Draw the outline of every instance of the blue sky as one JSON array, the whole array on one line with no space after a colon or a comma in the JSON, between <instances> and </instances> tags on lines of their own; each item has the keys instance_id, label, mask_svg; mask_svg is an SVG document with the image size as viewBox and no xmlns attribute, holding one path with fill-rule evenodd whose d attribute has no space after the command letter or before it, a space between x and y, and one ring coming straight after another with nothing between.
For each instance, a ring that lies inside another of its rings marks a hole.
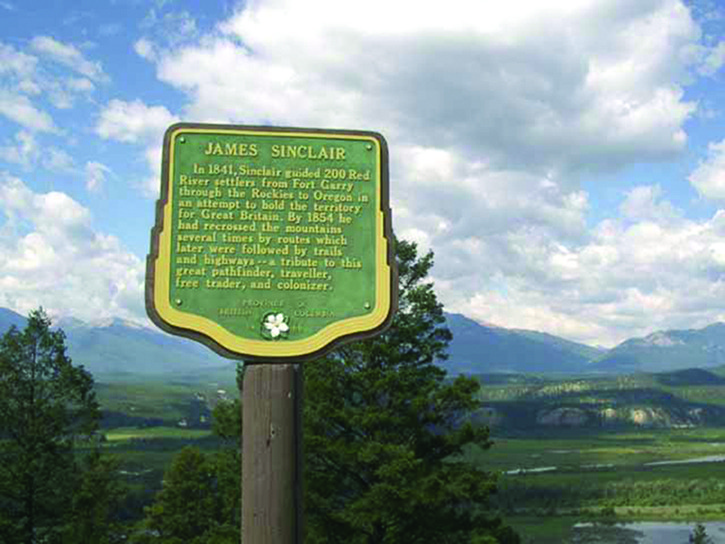
<instances>
[{"instance_id":1,"label":"blue sky","mask_svg":"<svg viewBox=\"0 0 725 544\"><path fill-rule=\"evenodd\" d=\"M717 1L639 0L510 1L505 3L456 0L440 3L370 1L357 4L328 0L266 0L210 3L130 0L55 2L0 0L0 305L24 313L41 304L54 315L91 320L116 316L145 323L143 296L144 266L159 184L161 137L171 122L182 121L375 130L386 136L391 152L391 199L395 234L436 252L433 280L445 309L503 327L541 330L588 343L610 346L624 339L667 328L694 328L725 319L725 134L725 5Z\"/></svg>"}]
</instances>

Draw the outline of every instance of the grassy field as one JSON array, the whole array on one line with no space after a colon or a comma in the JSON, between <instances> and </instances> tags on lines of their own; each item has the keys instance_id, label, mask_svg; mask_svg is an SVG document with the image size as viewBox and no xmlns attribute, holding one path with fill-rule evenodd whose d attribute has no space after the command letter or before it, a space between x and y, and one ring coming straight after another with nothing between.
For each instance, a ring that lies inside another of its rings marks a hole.
<instances>
[{"instance_id":1,"label":"grassy field","mask_svg":"<svg viewBox=\"0 0 725 544\"><path fill-rule=\"evenodd\" d=\"M107 431L119 427L140 427L185 426L193 428L210 428L211 412L218 402L227 401L239 398L239 392L233 378L226 381L210 381L196 382L182 381L170 382L161 379L136 382L97 383L95 389L104 414L102 425Z\"/></svg>"},{"instance_id":2,"label":"grassy field","mask_svg":"<svg viewBox=\"0 0 725 544\"><path fill-rule=\"evenodd\" d=\"M577 522L579 518L572 516L529 516L522 515L518 516L506 516L506 522L511 525L522 538L524 544L562 544L566 542L571 534L572 528Z\"/></svg>"},{"instance_id":3,"label":"grassy field","mask_svg":"<svg viewBox=\"0 0 725 544\"><path fill-rule=\"evenodd\" d=\"M684 522L725 520L725 462L647 465L664 461L675 461L725 455L725 428L701 428L631 431L616 433L573 433L555 438L494 438L495 445L487 452L474 447L466 451L465 458L481 468L499 473L499 492L493 501L508 523L512 524L528 542L539 544L567 543L576 522L599 521L605 518L619 521L680 521ZM543 472L536 472L537 467L553 469ZM510 473L518 469L528 469L529 472Z\"/></svg>"},{"instance_id":4,"label":"grassy field","mask_svg":"<svg viewBox=\"0 0 725 544\"><path fill-rule=\"evenodd\" d=\"M546 435L553 438L537 437L529 438L493 437L494 446L484 453L474 449L466 452L466 456L470 461L485 463L489 470L507 471L548 466L557 466L563 470L576 469L584 465L613 464L619 467L640 466L646 463L674 460L680 460L711 455L725 455L725 428L697 428L693 429L654 429L638 431L611 432L606 430L574 431L565 428L559 432L548 430Z\"/></svg>"},{"instance_id":5,"label":"grassy field","mask_svg":"<svg viewBox=\"0 0 725 544\"><path fill-rule=\"evenodd\" d=\"M524 542L540 544L567 543L575 524L584 521L604 521L603 528L611 520L695 521L725 520L725 462L678 464L649 464L725 456L725 425L687 428L538 428L522 430L493 428L493 447L486 451L471 447L463 454L466 460L486 470L498 473L500 490L492 504L524 537ZM129 418L104 429L106 450L121 459L121 472L135 494L129 515L141 515L143 504L149 504L174 456L186 445L195 445L210 453L224 446L211 432L211 411L218 402L239 398L233 378L226 381L189 381L99 384L97 392L104 411ZM559 401L593 403L611 395L621 402L642 402L638 392L645 391L650 403L662 398L725 405L725 386L660 384L654 376L586 379L567 377L555 382L538 377L531 380L519 377L510 381L501 379L482 388L481 397L488 402L502 402L525 406L555 406ZM624 535L622 542L637 542L629 535Z\"/></svg>"},{"instance_id":6,"label":"grassy field","mask_svg":"<svg viewBox=\"0 0 725 544\"><path fill-rule=\"evenodd\" d=\"M572 376L551 377L520 375L512 375L507 378L483 375L478 377L481 384L479 396L484 402L547 400L560 401L564 400L583 403L603 403L616 398L620 394L628 392L655 391L673 396L686 402L704 403L719 406L725 406L725 388L724 384L690 383L685 379L679 380L673 378L668 374L663 375L651 374L637 374L638 375L592 377ZM712 372L713 379L717 378L716 373Z\"/></svg>"},{"instance_id":7,"label":"grassy field","mask_svg":"<svg viewBox=\"0 0 725 544\"><path fill-rule=\"evenodd\" d=\"M188 429L172 427L132 428L117 428L105 433L106 438L110 446L114 446L126 443L135 440L148 440L168 438L179 439L194 440L206 437L211 435L211 431L198 429Z\"/></svg>"},{"instance_id":8,"label":"grassy field","mask_svg":"<svg viewBox=\"0 0 725 544\"><path fill-rule=\"evenodd\" d=\"M124 427L103 430L106 439L102 444L104 454L119 460L118 474L128 491L121 513L121 518L127 521L136 521L144 517L144 507L152 504L155 494L161 490L164 473L170 467L174 457L186 446L195 446L209 455L229 445L213 435L211 429L196 429L184 428L176 426ZM81 444L76 451L82 455L89 446Z\"/></svg>"},{"instance_id":9,"label":"grassy field","mask_svg":"<svg viewBox=\"0 0 725 544\"><path fill-rule=\"evenodd\" d=\"M499 473L499 494L493 501L508 521L531 543L542 544L570 542L573 527L580 522L619 521L639 521L684 522L725 520L725 461L725 424L720 418L725 401L725 385L700 382L704 375L674 373L667 375L645 375L586 378L573 376L555 378L539 376L481 377L480 399L506 416L503 424L491 426L494 445L488 452L471 447L463 457L482 468ZM649 409L681 414L693 409L702 409L710 420L688 422L689 428L673 428L655 420L653 425L636 425L630 420L608 427L595 420L581 427L532 425L538 414L561 406L595 411L600 407L620 410ZM605 541L638 542L632 535L624 533ZM711 460L703 463L681 463L695 459ZM526 423L516 427L525 417ZM683 464L668 464L672 460Z\"/></svg>"}]
</instances>

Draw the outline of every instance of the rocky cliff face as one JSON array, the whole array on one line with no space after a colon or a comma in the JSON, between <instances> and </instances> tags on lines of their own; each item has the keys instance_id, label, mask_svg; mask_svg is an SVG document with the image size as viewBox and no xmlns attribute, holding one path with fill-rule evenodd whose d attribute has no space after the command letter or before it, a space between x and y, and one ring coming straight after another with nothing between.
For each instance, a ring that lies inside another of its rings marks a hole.
<instances>
[{"instance_id":1,"label":"rocky cliff face","mask_svg":"<svg viewBox=\"0 0 725 544\"><path fill-rule=\"evenodd\" d=\"M710 424L725 425L725 408L710 406L705 407L697 406L686 408L667 408L659 406L587 407L553 406L524 412L514 409L510 406L486 406L477 413L475 421L493 428L519 429L532 428L593 428L612 427L657 428L690 428Z\"/></svg>"},{"instance_id":2,"label":"rocky cliff face","mask_svg":"<svg viewBox=\"0 0 725 544\"><path fill-rule=\"evenodd\" d=\"M563 407L550 410L544 410L538 412L536 419L538 425L552 426L579 427L586 425L590 418L588 413L584 409Z\"/></svg>"}]
</instances>

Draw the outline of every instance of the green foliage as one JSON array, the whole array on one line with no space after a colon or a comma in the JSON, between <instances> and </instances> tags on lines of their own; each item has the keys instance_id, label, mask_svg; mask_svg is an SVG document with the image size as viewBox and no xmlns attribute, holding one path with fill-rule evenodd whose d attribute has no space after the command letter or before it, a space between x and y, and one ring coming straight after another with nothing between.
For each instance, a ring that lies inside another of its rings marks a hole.
<instances>
[{"instance_id":1,"label":"green foliage","mask_svg":"<svg viewBox=\"0 0 725 544\"><path fill-rule=\"evenodd\" d=\"M194 447L186 447L174 457L164 476L163 488L156 496L153 504L145 509L146 517L138 525L136 534L131 539L136 544L236 544L240 541L241 505L241 442L241 412L239 399L221 401L215 406L212 417L212 432L225 442L214 455L206 455Z\"/></svg>"},{"instance_id":2,"label":"green foliage","mask_svg":"<svg viewBox=\"0 0 725 544\"><path fill-rule=\"evenodd\" d=\"M707 534L705 527L701 523L697 523L693 532L689 535L689 544L711 544L712 542L711 538Z\"/></svg>"},{"instance_id":3,"label":"green foliage","mask_svg":"<svg viewBox=\"0 0 725 544\"><path fill-rule=\"evenodd\" d=\"M517 535L487 514L487 499L495 490L495 477L458 459L466 445L475 444L484 449L491 447L487 428L472 426L465 417L479 407L477 380L461 377L447 384L445 371L433 363L444 358L451 335L446 327L441 304L437 302L432 283L425 281L433 264L432 252L418 258L416 244L401 242L396 243L399 277L399 309L390 328L376 338L342 347L329 356L305 365L305 410L304 414L306 543L403 543L519 542Z\"/></svg>"},{"instance_id":4,"label":"green foliage","mask_svg":"<svg viewBox=\"0 0 725 544\"><path fill-rule=\"evenodd\" d=\"M50 330L50 321L42 309L30 313L25 329L21 331L13 326L0 340L0 475L0 542L35 542L42 538L56 542L64 524L71 522L74 512L71 497L79 485L81 470L73 455L73 440L89 439L98 427L100 412L93 390L93 378L83 367L74 367L66 354L64 332Z\"/></svg>"},{"instance_id":5,"label":"green foliage","mask_svg":"<svg viewBox=\"0 0 725 544\"><path fill-rule=\"evenodd\" d=\"M79 484L72 498L72 510L71 521L63 531L63 544L75 544L79 542L86 544L112 544L124 542L121 536L124 530L120 522L115 517L127 492L127 487L121 484L116 476L119 466L118 459L111 457L102 457L98 449L94 449L85 458Z\"/></svg>"},{"instance_id":6,"label":"green foliage","mask_svg":"<svg viewBox=\"0 0 725 544\"><path fill-rule=\"evenodd\" d=\"M167 544L237 544L240 540L239 528L240 524L240 457L235 449L225 449L212 458L194 447L185 447L175 458L164 476L163 489L158 493L152 506L146 509L146 518L140 525L141 534L135 536L133 542L140 544L152 543Z\"/></svg>"},{"instance_id":7,"label":"green foliage","mask_svg":"<svg viewBox=\"0 0 725 544\"><path fill-rule=\"evenodd\" d=\"M219 402L215 407L212 416L212 432L223 439L228 442L232 442L240 446L240 439L242 430L241 403L237 398L231 401Z\"/></svg>"}]
</instances>

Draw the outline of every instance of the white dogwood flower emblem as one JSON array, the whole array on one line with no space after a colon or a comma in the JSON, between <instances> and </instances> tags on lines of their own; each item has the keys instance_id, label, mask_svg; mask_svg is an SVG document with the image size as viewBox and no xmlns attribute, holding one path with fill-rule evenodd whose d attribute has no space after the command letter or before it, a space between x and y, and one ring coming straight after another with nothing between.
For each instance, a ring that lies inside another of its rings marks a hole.
<instances>
[{"instance_id":1,"label":"white dogwood flower emblem","mask_svg":"<svg viewBox=\"0 0 725 544\"><path fill-rule=\"evenodd\" d=\"M277 338L281 333L285 333L289 331L289 327L285 321L285 317L283 313L276 314L269 314L266 318L264 325L269 332L272 338Z\"/></svg>"}]
</instances>

